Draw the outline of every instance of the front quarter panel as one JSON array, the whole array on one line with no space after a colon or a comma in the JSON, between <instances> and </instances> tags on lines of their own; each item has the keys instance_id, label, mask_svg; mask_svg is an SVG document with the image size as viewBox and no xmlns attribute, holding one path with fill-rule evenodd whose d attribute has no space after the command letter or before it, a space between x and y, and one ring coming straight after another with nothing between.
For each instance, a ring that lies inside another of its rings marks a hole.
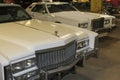
<instances>
[{"instance_id":1,"label":"front quarter panel","mask_svg":"<svg viewBox=\"0 0 120 80\"><path fill-rule=\"evenodd\" d=\"M80 28L81 30L87 33L88 33L90 41L89 44L89 48L90 46L93 50L95 47L95 37L99 36L98 35L98 33L95 33L95 32L84 29Z\"/></svg>"}]
</instances>

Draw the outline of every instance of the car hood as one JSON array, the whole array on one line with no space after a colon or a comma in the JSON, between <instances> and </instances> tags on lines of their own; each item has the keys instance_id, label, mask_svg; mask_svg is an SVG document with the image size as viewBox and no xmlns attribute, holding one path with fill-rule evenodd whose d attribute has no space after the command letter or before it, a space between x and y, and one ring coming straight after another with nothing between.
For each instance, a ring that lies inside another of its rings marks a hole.
<instances>
[{"instance_id":1,"label":"car hood","mask_svg":"<svg viewBox=\"0 0 120 80\"><path fill-rule=\"evenodd\" d=\"M100 14L101 17L107 18L111 18L111 19L116 17L114 16L102 14Z\"/></svg>"},{"instance_id":2,"label":"car hood","mask_svg":"<svg viewBox=\"0 0 120 80\"><path fill-rule=\"evenodd\" d=\"M96 13L88 12L83 12L79 11L82 13L84 13L88 15L96 17L100 17L100 14Z\"/></svg>"},{"instance_id":3,"label":"car hood","mask_svg":"<svg viewBox=\"0 0 120 80\"><path fill-rule=\"evenodd\" d=\"M100 17L109 18L116 18L114 16L102 14L89 12L83 12L86 13L88 15Z\"/></svg>"},{"instance_id":4,"label":"car hood","mask_svg":"<svg viewBox=\"0 0 120 80\"><path fill-rule=\"evenodd\" d=\"M96 19L102 17L100 15L96 13L86 12L82 12L80 11L81 16L82 15L86 18L92 19Z\"/></svg>"},{"instance_id":5,"label":"car hood","mask_svg":"<svg viewBox=\"0 0 120 80\"><path fill-rule=\"evenodd\" d=\"M21 58L22 57L33 55L34 55L35 51L40 50L46 49L54 47L62 46L66 44L71 41L75 40L76 36L70 34L64 37L61 37L61 38L54 35L49 34L39 30L32 28L26 26L22 24L19 24L16 22L12 23L8 23L0 24L0 47L1 45L0 50L0 56L2 56L9 61ZM28 23L29 25L29 20ZM25 22L27 22L26 20ZM43 27L43 24L42 25ZM40 28L40 25L39 26Z\"/></svg>"},{"instance_id":6,"label":"car hood","mask_svg":"<svg viewBox=\"0 0 120 80\"><path fill-rule=\"evenodd\" d=\"M29 22L27 21L22 21L17 24L19 24L34 28L38 30L46 32L53 35L60 36L58 37L62 38L68 35L73 34L79 36L79 38L83 38L88 37L88 34L80 29L73 26L68 25L64 24L53 23L53 22L42 21L35 19L31 19L33 20L29 20L30 24L26 24Z\"/></svg>"},{"instance_id":7,"label":"car hood","mask_svg":"<svg viewBox=\"0 0 120 80\"><path fill-rule=\"evenodd\" d=\"M78 21L82 23L84 22L88 22L89 19L87 18L83 18L85 17L81 15L79 11L65 11L67 12L63 11L65 12L60 12L52 13L50 14L56 17L59 17L73 20L74 21Z\"/></svg>"}]
</instances>

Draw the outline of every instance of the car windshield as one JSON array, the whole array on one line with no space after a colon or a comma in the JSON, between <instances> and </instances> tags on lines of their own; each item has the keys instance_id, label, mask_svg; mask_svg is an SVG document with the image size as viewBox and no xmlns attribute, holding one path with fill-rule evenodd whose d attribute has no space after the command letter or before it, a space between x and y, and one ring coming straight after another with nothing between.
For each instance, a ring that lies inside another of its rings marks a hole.
<instances>
[{"instance_id":1,"label":"car windshield","mask_svg":"<svg viewBox=\"0 0 120 80\"><path fill-rule=\"evenodd\" d=\"M90 3L88 2L84 3L86 2L75 2L71 4L73 4L73 6L75 6L78 10L83 11L90 11Z\"/></svg>"},{"instance_id":2,"label":"car windshield","mask_svg":"<svg viewBox=\"0 0 120 80\"><path fill-rule=\"evenodd\" d=\"M60 12L65 11L76 11L76 9L75 9L69 4L48 4L47 7L50 13Z\"/></svg>"},{"instance_id":3,"label":"car windshield","mask_svg":"<svg viewBox=\"0 0 120 80\"><path fill-rule=\"evenodd\" d=\"M25 12L23 8L16 6L4 6L0 7L0 23L8 22L19 21L31 19L31 17Z\"/></svg>"}]
</instances>

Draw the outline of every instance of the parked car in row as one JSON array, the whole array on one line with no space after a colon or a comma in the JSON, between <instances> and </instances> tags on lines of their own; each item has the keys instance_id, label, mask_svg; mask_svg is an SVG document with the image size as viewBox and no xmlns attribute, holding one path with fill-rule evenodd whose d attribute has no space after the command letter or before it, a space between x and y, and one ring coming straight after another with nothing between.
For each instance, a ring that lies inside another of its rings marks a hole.
<instances>
[{"instance_id":1,"label":"parked car in row","mask_svg":"<svg viewBox=\"0 0 120 80\"><path fill-rule=\"evenodd\" d=\"M84 59L89 55L97 55L97 49L98 51L97 42L97 38L98 34L94 32L87 30L70 26L68 25L55 23L44 21L43 21L36 19L32 19L30 15L22 8L18 5L14 4L0 4L0 80L37 80L41 78L45 78L45 80L47 80L47 76L50 74L62 72L70 69L80 61Z\"/></svg>"},{"instance_id":2,"label":"parked car in row","mask_svg":"<svg viewBox=\"0 0 120 80\"><path fill-rule=\"evenodd\" d=\"M94 14L89 13L81 12L78 10L73 6L66 2L37 2L33 3L29 6L26 9L26 11L34 18L36 18L42 20L51 21L56 23L60 23L67 24L75 26L82 28L83 28L94 31L99 33L99 37L103 37L107 35L108 33L112 28L115 24L113 23L115 18L114 17L110 17L107 15L101 15L101 16Z\"/></svg>"},{"instance_id":3,"label":"parked car in row","mask_svg":"<svg viewBox=\"0 0 120 80\"><path fill-rule=\"evenodd\" d=\"M115 21L116 20L115 16L104 14L95 13L89 12L83 12L80 7L81 5L81 3L79 2L73 2L72 5L76 8L82 13L84 13L85 16L89 16L98 17L102 17L106 20L104 20L104 25L107 29L107 27L112 27L112 28L116 26Z\"/></svg>"}]
</instances>

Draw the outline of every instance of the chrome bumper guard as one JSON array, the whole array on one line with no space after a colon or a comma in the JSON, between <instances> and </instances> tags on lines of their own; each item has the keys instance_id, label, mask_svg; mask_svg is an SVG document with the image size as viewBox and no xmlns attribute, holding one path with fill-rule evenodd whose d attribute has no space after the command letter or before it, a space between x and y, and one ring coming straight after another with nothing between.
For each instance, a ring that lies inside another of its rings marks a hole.
<instances>
[{"instance_id":1,"label":"chrome bumper guard","mask_svg":"<svg viewBox=\"0 0 120 80\"><path fill-rule=\"evenodd\" d=\"M97 32L99 34L106 33L107 31L107 33L111 31L112 28L100 28L102 29L98 29L94 31Z\"/></svg>"},{"instance_id":2,"label":"chrome bumper guard","mask_svg":"<svg viewBox=\"0 0 120 80\"><path fill-rule=\"evenodd\" d=\"M85 56L85 59L87 59L91 57L96 57L96 59L99 55L98 51L100 50L97 48L93 50L88 50L90 51L86 52L84 56Z\"/></svg>"},{"instance_id":3,"label":"chrome bumper guard","mask_svg":"<svg viewBox=\"0 0 120 80\"><path fill-rule=\"evenodd\" d=\"M47 71L41 70L40 75L40 80L48 80L48 76L51 74L57 74L61 73L65 71L68 71L74 67L79 60L79 58L76 58L73 63L70 64L66 66L62 66L56 69L51 70ZM60 80L62 79L57 79ZM61 77L60 76L60 78L61 78ZM38 80L38 79L37 78L37 80Z\"/></svg>"},{"instance_id":4,"label":"chrome bumper guard","mask_svg":"<svg viewBox=\"0 0 120 80\"><path fill-rule=\"evenodd\" d=\"M108 35L108 32L109 34L112 30L112 28L104 28L100 29L94 31L96 32L100 35L98 35L99 39L100 37L104 37Z\"/></svg>"}]
</instances>

